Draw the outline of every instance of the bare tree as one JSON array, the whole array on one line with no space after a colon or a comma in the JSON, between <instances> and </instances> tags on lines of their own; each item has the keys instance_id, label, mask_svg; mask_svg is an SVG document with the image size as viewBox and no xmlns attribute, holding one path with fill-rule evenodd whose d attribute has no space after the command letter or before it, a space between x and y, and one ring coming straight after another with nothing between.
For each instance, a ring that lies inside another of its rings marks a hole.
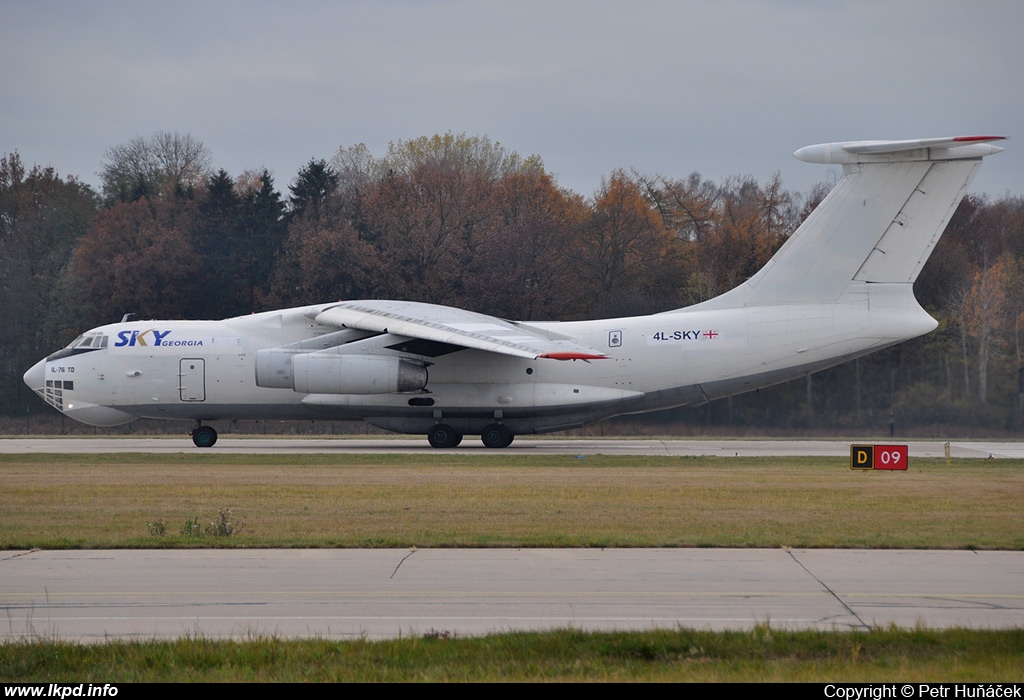
<instances>
[{"instance_id":1,"label":"bare tree","mask_svg":"<svg viewBox=\"0 0 1024 700\"><path fill-rule=\"evenodd\" d=\"M103 195L108 205L117 202L130 202L145 196L165 198L186 192L191 188L203 183L210 174L212 157L210 151L199 141L190 135L166 132L158 132L147 138L139 136L127 142L108 149L105 153L101 173Z\"/></svg>"},{"instance_id":2,"label":"bare tree","mask_svg":"<svg viewBox=\"0 0 1024 700\"><path fill-rule=\"evenodd\" d=\"M405 141L392 142L382 162L384 171L396 174L413 172L418 168L425 166L462 172L495 180L515 172L531 171L542 172L544 168L542 160L536 154L525 158L484 136L470 136L448 132L443 135L425 136Z\"/></svg>"}]
</instances>

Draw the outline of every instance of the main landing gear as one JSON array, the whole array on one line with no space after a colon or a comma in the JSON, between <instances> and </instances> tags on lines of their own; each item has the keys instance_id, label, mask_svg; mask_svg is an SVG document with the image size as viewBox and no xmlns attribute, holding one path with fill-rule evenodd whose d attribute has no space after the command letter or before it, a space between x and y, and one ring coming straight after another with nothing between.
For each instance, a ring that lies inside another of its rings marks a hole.
<instances>
[{"instance_id":1,"label":"main landing gear","mask_svg":"<svg viewBox=\"0 0 1024 700\"><path fill-rule=\"evenodd\" d=\"M190 433L195 446L204 448L211 447L216 443L218 437L217 432L212 426L203 426L199 421Z\"/></svg>"},{"instance_id":2,"label":"main landing gear","mask_svg":"<svg viewBox=\"0 0 1024 700\"><path fill-rule=\"evenodd\" d=\"M481 439L484 445L489 448L503 448L509 446L512 442L514 437L510 430L502 424L495 423L487 426L481 434Z\"/></svg>"},{"instance_id":3,"label":"main landing gear","mask_svg":"<svg viewBox=\"0 0 1024 700\"><path fill-rule=\"evenodd\" d=\"M453 448L459 445L464 437L448 424L440 423L433 426L427 436L428 441L433 448ZM484 445L489 448L503 448L509 446L515 437L506 426L496 423L487 426L481 434L481 439Z\"/></svg>"},{"instance_id":4,"label":"main landing gear","mask_svg":"<svg viewBox=\"0 0 1024 700\"><path fill-rule=\"evenodd\" d=\"M444 424L435 424L427 435L428 443L435 448L453 448L457 446L461 443L463 436L448 425Z\"/></svg>"}]
</instances>

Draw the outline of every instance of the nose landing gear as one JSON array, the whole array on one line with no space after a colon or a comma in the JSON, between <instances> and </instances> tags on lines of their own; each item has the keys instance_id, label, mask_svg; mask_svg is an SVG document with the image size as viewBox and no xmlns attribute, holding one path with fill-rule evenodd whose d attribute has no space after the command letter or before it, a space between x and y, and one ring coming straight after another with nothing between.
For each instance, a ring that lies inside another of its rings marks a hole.
<instances>
[{"instance_id":1,"label":"nose landing gear","mask_svg":"<svg viewBox=\"0 0 1024 700\"><path fill-rule=\"evenodd\" d=\"M212 447L216 442L218 437L217 432L212 426L203 426L199 421L190 433L195 446L205 448Z\"/></svg>"}]
</instances>

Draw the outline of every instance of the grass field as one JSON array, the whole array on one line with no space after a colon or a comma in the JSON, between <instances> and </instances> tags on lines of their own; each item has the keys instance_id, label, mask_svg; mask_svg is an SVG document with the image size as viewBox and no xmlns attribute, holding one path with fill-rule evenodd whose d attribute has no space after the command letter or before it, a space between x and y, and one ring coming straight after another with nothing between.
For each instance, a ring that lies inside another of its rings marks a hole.
<instances>
[{"instance_id":1,"label":"grass field","mask_svg":"<svg viewBox=\"0 0 1024 700\"><path fill-rule=\"evenodd\" d=\"M100 455L0 455L0 548L319 547L476 547L480 546L577 547L819 547L1024 549L1024 462L1012 460L914 460L909 472L859 472L841 458L605 457L470 455Z\"/></svg>"},{"instance_id":2,"label":"grass field","mask_svg":"<svg viewBox=\"0 0 1024 700\"><path fill-rule=\"evenodd\" d=\"M511 633L471 639L425 637L378 641L282 640L269 638L237 643L190 638L171 642L114 642L97 646L49 642L0 645L0 681L45 682L72 679L83 683L132 682L226 682L285 681L289 682L448 681L500 682L507 681L678 681L925 682L1021 682L1024 678L1024 631L920 630L877 629L864 632L790 632L762 626L747 632L714 632L685 630L632 633L587 633L571 630L542 633Z\"/></svg>"}]
</instances>

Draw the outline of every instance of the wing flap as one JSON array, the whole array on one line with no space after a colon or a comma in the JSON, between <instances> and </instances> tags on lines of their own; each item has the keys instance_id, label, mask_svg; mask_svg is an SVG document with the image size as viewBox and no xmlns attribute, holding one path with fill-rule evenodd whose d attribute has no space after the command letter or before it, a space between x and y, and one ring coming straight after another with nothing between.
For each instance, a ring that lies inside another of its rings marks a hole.
<instances>
[{"instance_id":1,"label":"wing flap","mask_svg":"<svg viewBox=\"0 0 1024 700\"><path fill-rule=\"evenodd\" d=\"M350 328L415 338L529 359L603 359L605 355L569 339L551 337L529 326L466 310L424 303L376 300L366 301L341 302L322 311L316 317L316 322L341 328Z\"/></svg>"}]
</instances>

